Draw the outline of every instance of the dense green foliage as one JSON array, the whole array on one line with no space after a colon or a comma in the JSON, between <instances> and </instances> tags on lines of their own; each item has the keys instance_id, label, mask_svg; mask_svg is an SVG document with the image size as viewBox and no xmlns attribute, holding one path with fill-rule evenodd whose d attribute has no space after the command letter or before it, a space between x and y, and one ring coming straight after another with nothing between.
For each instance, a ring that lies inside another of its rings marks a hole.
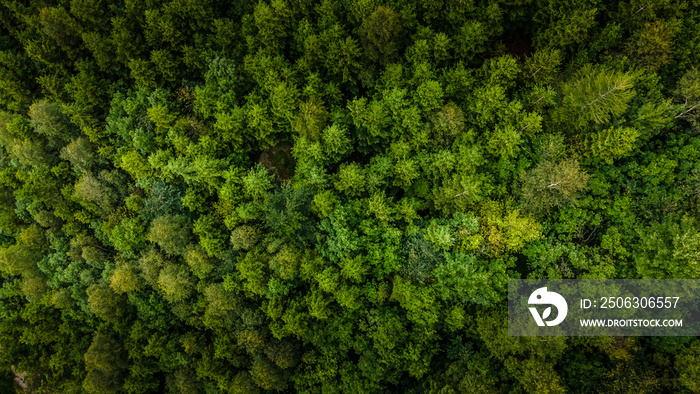
<instances>
[{"instance_id":1,"label":"dense green foliage","mask_svg":"<svg viewBox=\"0 0 700 394\"><path fill-rule=\"evenodd\" d=\"M389 0L199 1L0 0L0 392L17 389L11 370L26 373L27 392L94 393L254 393L286 390L311 393L452 392L700 392L700 342L694 338L520 338L507 336L505 297L508 278L700 278L700 4L699 0L551 1Z\"/></svg>"}]
</instances>

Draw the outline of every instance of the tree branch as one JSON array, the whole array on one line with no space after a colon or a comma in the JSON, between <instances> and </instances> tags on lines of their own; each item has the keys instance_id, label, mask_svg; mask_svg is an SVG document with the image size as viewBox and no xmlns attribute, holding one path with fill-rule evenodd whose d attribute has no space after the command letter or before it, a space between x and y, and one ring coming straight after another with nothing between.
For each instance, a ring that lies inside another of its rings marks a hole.
<instances>
[{"instance_id":1,"label":"tree branch","mask_svg":"<svg viewBox=\"0 0 700 394\"><path fill-rule=\"evenodd\" d=\"M635 15L641 11L647 6L651 4L651 2L648 2L648 3L635 12L633 15Z\"/></svg>"},{"instance_id":2,"label":"tree branch","mask_svg":"<svg viewBox=\"0 0 700 394\"><path fill-rule=\"evenodd\" d=\"M533 106L543 99L544 99L545 95L541 96L538 100L533 103L532 103L528 106Z\"/></svg>"},{"instance_id":3,"label":"tree branch","mask_svg":"<svg viewBox=\"0 0 700 394\"><path fill-rule=\"evenodd\" d=\"M700 102L699 104L697 104L685 111L681 113L676 116L675 115L675 119L682 117L687 116L688 113L692 111L699 106L700 106Z\"/></svg>"},{"instance_id":4,"label":"tree branch","mask_svg":"<svg viewBox=\"0 0 700 394\"><path fill-rule=\"evenodd\" d=\"M605 100L606 97L611 93L616 90L617 90L621 89L616 85L615 85L602 95L599 91L599 95L600 97L593 100L587 104L584 105L580 108L583 109L592 105L598 101L602 99Z\"/></svg>"},{"instance_id":5,"label":"tree branch","mask_svg":"<svg viewBox=\"0 0 700 394\"><path fill-rule=\"evenodd\" d=\"M529 78L533 78L535 74L536 75L542 68L543 67L539 67L536 71L531 74Z\"/></svg>"}]
</instances>

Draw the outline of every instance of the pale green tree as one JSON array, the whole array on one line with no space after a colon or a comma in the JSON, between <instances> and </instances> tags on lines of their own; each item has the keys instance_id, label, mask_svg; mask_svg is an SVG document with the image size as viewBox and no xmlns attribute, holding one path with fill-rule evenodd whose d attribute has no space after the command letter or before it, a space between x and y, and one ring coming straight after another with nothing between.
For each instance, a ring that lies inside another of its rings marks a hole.
<instances>
[{"instance_id":1,"label":"pale green tree","mask_svg":"<svg viewBox=\"0 0 700 394\"><path fill-rule=\"evenodd\" d=\"M559 162L545 161L537 165L522 176L522 198L526 208L536 212L547 211L565 204L575 202L580 192L585 189L590 177L580 166L578 161L574 159L566 159Z\"/></svg>"}]
</instances>

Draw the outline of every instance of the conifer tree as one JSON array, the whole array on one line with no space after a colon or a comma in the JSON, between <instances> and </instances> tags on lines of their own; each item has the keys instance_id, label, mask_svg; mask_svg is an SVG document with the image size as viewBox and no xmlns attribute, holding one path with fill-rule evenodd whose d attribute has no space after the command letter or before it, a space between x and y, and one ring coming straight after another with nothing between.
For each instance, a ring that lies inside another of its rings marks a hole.
<instances>
[{"instance_id":1,"label":"conifer tree","mask_svg":"<svg viewBox=\"0 0 700 394\"><path fill-rule=\"evenodd\" d=\"M635 95L633 88L633 74L586 65L577 72L571 81L564 85L563 92L563 102L557 113L561 122L566 123L572 112L577 115L574 120L574 125L581 127L585 126L591 122L598 123L605 123L621 115L627 110L629 102Z\"/></svg>"}]
</instances>

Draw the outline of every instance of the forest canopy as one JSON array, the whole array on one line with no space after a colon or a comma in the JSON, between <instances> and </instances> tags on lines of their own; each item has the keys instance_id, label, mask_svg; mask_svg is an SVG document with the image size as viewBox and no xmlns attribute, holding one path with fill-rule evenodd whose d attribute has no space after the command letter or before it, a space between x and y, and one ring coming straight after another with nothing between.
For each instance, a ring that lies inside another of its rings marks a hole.
<instances>
[{"instance_id":1,"label":"forest canopy","mask_svg":"<svg viewBox=\"0 0 700 394\"><path fill-rule=\"evenodd\" d=\"M427 393L700 392L700 341L691 337L508 337L506 297L508 279L700 279L700 1L388 0L202 0L23 0L0 0L0 392L42 393Z\"/></svg>"}]
</instances>

